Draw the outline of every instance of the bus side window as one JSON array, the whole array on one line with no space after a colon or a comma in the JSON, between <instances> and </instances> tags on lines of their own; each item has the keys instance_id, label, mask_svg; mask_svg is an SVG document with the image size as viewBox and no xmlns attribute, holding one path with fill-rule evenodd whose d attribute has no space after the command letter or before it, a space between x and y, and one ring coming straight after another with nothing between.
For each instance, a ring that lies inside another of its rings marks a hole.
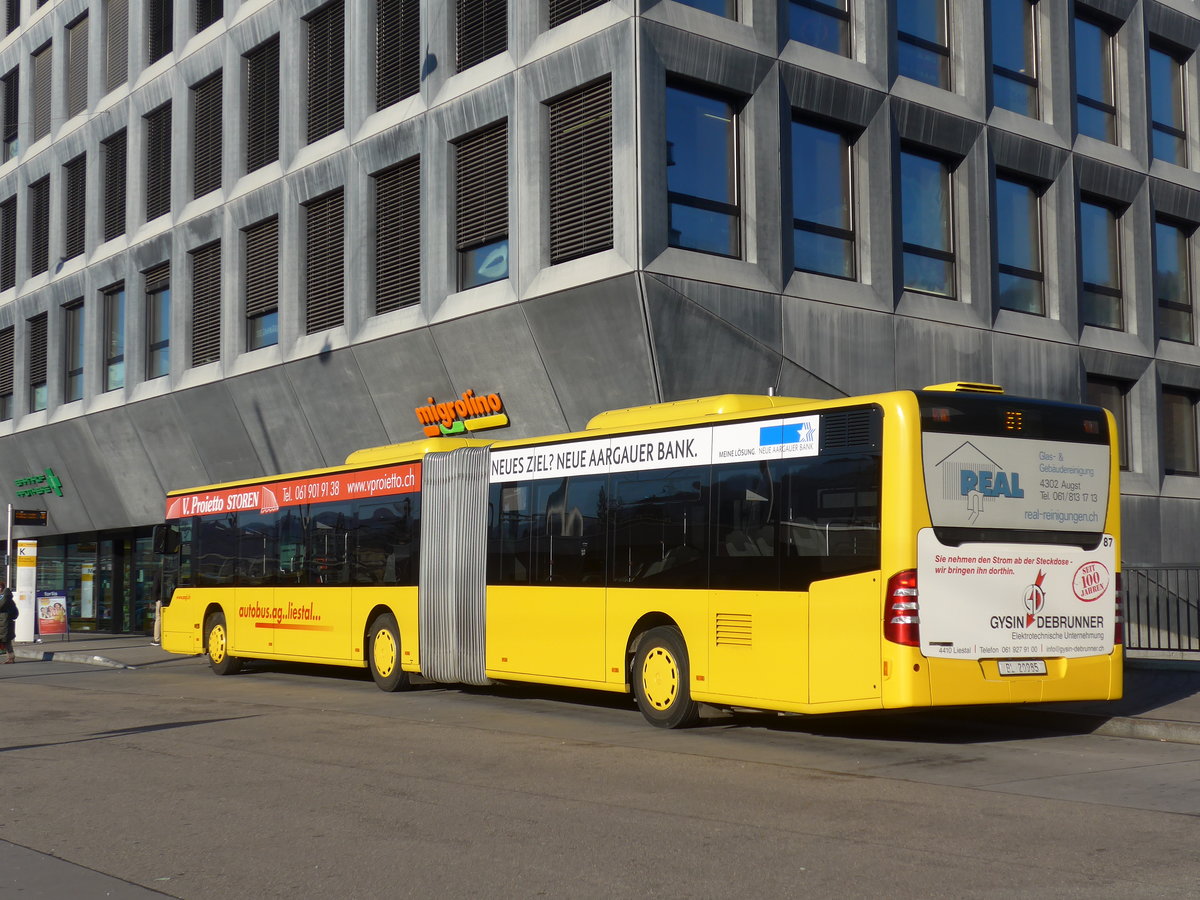
<instances>
[{"instance_id":1,"label":"bus side window","mask_svg":"<svg viewBox=\"0 0 1200 900\"><path fill-rule=\"evenodd\" d=\"M199 517L194 551L196 560L195 583L198 587L233 586L236 582L237 554L237 514Z\"/></svg>"},{"instance_id":2,"label":"bus side window","mask_svg":"<svg viewBox=\"0 0 1200 900\"><path fill-rule=\"evenodd\" d=\"M613 477L613 492L616 502L611 516L613 523L613 555L611 561L611 583L615 585L690 588L706 587L708 583L708 536L707 507L709 488L709 467L625 473Z\"/></svg>"},{"instance_id":3,"label":"bus side window","mask_svg":"<svg viewBox=\"0 0 1200 900\"><path fill-rule=\"evenodd\" d=\"M769 462L726 465L714 468L713 536L710 584L713 589L774 590L779 588L779 566L777 552L779 504L778 500L779 486L773 479L774 474Z\"/></svg>"}]
</instances>

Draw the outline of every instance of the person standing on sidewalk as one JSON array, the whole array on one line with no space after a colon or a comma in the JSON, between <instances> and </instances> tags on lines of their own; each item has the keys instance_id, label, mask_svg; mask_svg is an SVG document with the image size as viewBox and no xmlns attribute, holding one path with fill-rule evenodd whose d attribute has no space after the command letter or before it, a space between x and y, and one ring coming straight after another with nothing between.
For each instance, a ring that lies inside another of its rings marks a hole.
<instances>
[{"instance_id":1,"label":"person standing on sidewalk","mask_svg":"<svg viewBox=\"0 0 1200 900\"><path fill-rule=\"evenodd\" d=\"M15 663L13 644L15 637L15 621L18 617L19 612L11 590L0 576L0 650L6 654L4 664Z\"/></svg>"}]
</instances>

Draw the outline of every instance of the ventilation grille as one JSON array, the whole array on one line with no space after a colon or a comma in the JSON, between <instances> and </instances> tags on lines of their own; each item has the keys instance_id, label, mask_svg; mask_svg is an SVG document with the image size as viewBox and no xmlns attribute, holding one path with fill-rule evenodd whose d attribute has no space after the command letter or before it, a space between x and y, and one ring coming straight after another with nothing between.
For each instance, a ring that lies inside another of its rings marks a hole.
<instances>
[{"instance_id":1,"label":"ventilation grille","mask_svg":"<svg viewBox=\"0 0 1200 900\"><path fill-rule=\"evenodd\" d=\"M456 60L459 72L507 50L507 0L457 0L456 31Z\"/></svg>"},{"instance_id":2,"label":"ventilation grille","mask_svg":"<svg viewBox=\"0 0 1200 900\"><path fill-rule=\"evenodd\" d=\"M341 325L344 320L344 227L343 193L340 189L306 204L306 333L312 333Z\"/></svg>"},{"instance_id":3,"label":"ventilation grille","mask_svg":"<svg viewBox=\"0 0 1200 900\"><path fill-rule=\"evenodd\" d=\"M311 143L342 128L344 112L343 88L344 84L344 1L337 0L307 17L308 31L308 107L307 142Z\"/></svg>"},{"instance_id":4,"label":"ventilation grille","mask_svg":"<svg viewBox=\"0 0 1200 900\"><path fill-rule=\"evenodd\" d=\"M461 251L484 245L506 237L508 232L508 219L507 122L502 122L457 142L456 193L456 233L457 249Z\"/></svg>"},{"instance_id":5,"label":"ventilation grille","mask_svg":"<svg viewBox=\"0 0 1200 900\"><path fill-rule=\"evenodd\" d=\"M420 84L420 39L419 0L378 0L376 38L376 109L382 109L418 92Z\"/></svg>"},{"instance_id":6,"label":"ventilation grille","mask_svg":"<svg viewBox=\"0 0 1200 900\"><path fill-rule=\"evenodd\" d=\"M613 247L612 183L612 127L611 82L607 79L550 103L550 226L551 262L556 263Z\"/></svg>"},{"instance_id":7,"label":"ventilation grille","mask_svg":"<svg viewBox=\"0 0 1200 900\"><path fill-rule=\"evenodd\" d=\"M129 39L128 34L129 0L109 0L107 7L106 50L106 90L111 91L125 82L128 76L128 49Z\"/></svg>"},{"instance_id":8,"label":"ventilation grille","mask_svg":"<svg viewBox=\"0 0 1200 900\"><path fill-rule=\"evenodd\" d=\"M550 0L549 11L549 27L553 28L567 21L604 4L607 0Z\"/></svg>"},{"instance_id":9,"label":"ventilation grille","mask_svg":"<svg viewBox=\"0 0 1200 900\"><path fill-rule=\"evenodd\" d=\"M31 59L33 74L33 121L32 140L35 141L49 134L51 125L51 76L53 65L52 47L48 42L44 47L33 53Z\"/></svg>"},{"instance_id":10,"label":"ventilation grille","mask_svg":"<svg viewBox=\"0 0 1200 900\"><path fill-rule=\"evenodd\" d=\"M10 326L0 330L0 396L9 396L13 393L14 375L14 327Z\"/></svg>"},{"instance_id":11,"label":"ventilation grille","mask_svg":"<svg viewBox=\"0 0 1200 900\"><path fill-rule=\"evenodd\" d=\"M49 175L32 184L29 189L30 205L30 264L31 274L39 274L48 271L50 186Z\"/></svg>"},{"instance_id":12,"label":"ventilation grille","mask_svg":"<svg viewBox=\"0 0 1200 900\"><path fill-rule=\"evenodd\" d=\"M8 146L18 139L19 120L19 70L15 68L3 77L3 138L5 145L5 159L10 158ZM11 154L17 153L14 148Z\"/></svg>"},{"instance_id":13,"label":"ventilation grille","mask_svg":"<svg viewBox=\"0 0 1200 900\"><path fill-rule=\"evenodd\" d=\"M85 249L86 199L86 156L82 155L64 165L65 185L65 203L64 258L72 258L82 254Z\"/></svg>"},{"instance_id":14,"label":"ventilation grille","mask_svg":"<svg viewBox=\"0 0 1200 900\"><path fill-rule=\"evenodd\" d=\"M69 27L66 32L67 46L67 117L71 118L87 108L88 81L87 74L89 21L86 14Z\"/></svg>"},{"instance_id":15,"label":"ventilation grille","mask_svg":"<svg viewBox=\"0 0 1200 900\"><path fill-rule=\"evenodd\" d=\"M247 124L246 169L249 173L278 159L279 107L279 38L276 36L245 55L247 80Z\"/></svg>"},{"instance_id":16,"label":"ventilation grille","mask_svg":"<svg viewBox=\"0 0 1200 900\"><path fill-rule=\"evenodd\" d=\"M124 233L126 225L126 162L127 132L123 129L103 142L104 160L104 240L110 240Z\"/></svg>"},{"instance_id":17,"label":"ventilation grille","mask_svg":"<svg viewBox=\"0 0 1200 900\"><path fill-rule=\"evenodd\" d=\"M223 130L222 91L223 81L222 72L218 72L193 87L194 114L193 153L193 183L194 197L200 197L221 187L222 179L222 144Z\"/></svg>"},{"instance_id":18,"label":"ventilation grille","mask_svg":"<svg viewBox=\"0 0 1200 900\"><path fill-rule=\"evenodd\" d=\"M716 646L731 646L752 647L752 614L734 613L718 613L716 615Z\"/></svg>"},{"instance_id":19,"label":"ventilation grille","mask_svg":"<svg viewBox=\"0 0 1200 900\"><path fill-rule=\"evenodd\" d=\"M151 220L170 211L171 195L171 104L167 103L146 116L146 221Z\"/></svg>"},{"instance_id":20,"label":"ventilation grille","mask_svg":"<svg viewBox=\"0 0 1200 900\"><path fill-rule=\"evenodd\" d=\"M196 0L194 12L194 33L199 33L223 16L223 0Z\"/></svg>"},{"instance_id":21,"label":"ventilation grille","mask_svg":"<svg viewBox=\"0 0 1200 900\"><path fill-rule=\"evenodd\" d=\"M45 384L47 379L47 313L41 313L28 320L29 332L29 373L31 386L39 386Z\"/></svg>"},{"instance_id":22,"label":"ventilation grille","mask_svg":"<svg viewBox=\"0 0 1200 900\"><path fill-rule=\"evenodd\" d=\"M146 34L147 62L151 64L171 52L173 44L173 10L174 0L148 0L145 8L146 14Z\"/></svg>"},{"instance_id":23,"label":"ventilation grille","mask_svg":"<svg viewBox=\"0 0 1200 900\"><path fill-rule=\"evenodd\" d=\"M376 313L380 314L420 301L420 160L415 157L375 176L376 202Z\"/></svg>"},{"instance_id":24,"label":"ventilation grille","mask_svg":"<svg viewBox=\"0 0 1200 900\"><path fill-rule=\"evenodd\" d=\"M16 196L14 196L0 203L0 291L15 287L16 260L17 208Z\"/></svg>"},{"instance_id":25,"label":"ventilation grille","mask_svg":"<svg viewBox=\"0 0 1200 900\"><path fill-rule=\"evenodd\" d=\"M220 326L221 302L221 245L218 240L191 252L192 278L192 346L191 363L193 367L220 360L221 331Z\"/></svg>"},{"instance_id":26,"label":"ventilation grille","mask_svg":"<svg viewBox=\"0 0 1200 900\"><path fill-rule=\"evenodd\" d=\"M876 449L879 445L879 415L876 409L859 409L821 415L820 429L821 451L868 449Z\"/></svg>"},{"instance_id":27,"label":"ventilation grille","mask_svg":"<svg viewBox=\"0 0 1200 900\"><path fill-rule=\"evenodd\" d=\"M245 288L246 317L251 318L275 311L278 306L279 279L278 274L278 218L272 218L244 229L246 271Z\"/></svg>"}]
</instances>

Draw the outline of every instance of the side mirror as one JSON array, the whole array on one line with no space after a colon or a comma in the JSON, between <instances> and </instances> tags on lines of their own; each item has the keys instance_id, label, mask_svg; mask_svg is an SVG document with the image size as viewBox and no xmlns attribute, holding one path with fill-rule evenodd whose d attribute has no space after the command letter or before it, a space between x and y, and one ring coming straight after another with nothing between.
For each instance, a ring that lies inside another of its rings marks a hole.
<instances>
[{"instance_id":1,"label":"side mirror","mask_svg":"<svg viewBox=\"0 0 1200 900\"><path fill-rule=\"evenodd\" d=\"M177 552L180 544L178 528L172 525L161 524L153 527L153 552L158 555L168 555Z\"/></svg>"}]
</instances>

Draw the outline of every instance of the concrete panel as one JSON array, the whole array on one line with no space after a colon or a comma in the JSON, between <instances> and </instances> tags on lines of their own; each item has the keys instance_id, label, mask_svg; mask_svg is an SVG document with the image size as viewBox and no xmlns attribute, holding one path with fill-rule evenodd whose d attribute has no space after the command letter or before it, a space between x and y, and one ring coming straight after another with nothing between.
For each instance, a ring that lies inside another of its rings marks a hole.
<instances>
[{"instance_id":1,"label":"concrete panel","mask_svg":"<svg viewBox=\"0 0 1200 900\"><path fill-rule=\"evenodd\" d=\"M417 439L424 435L413 411L417 406L424 405L428 396L444 402L454 395L453 387L443 365L429 329L421 329L357 345L352 348L367 391L386 435L384 443L395 443Z\"/></svg>"},{"instance_id":2,"label":"concrete panel","mask_svg":"<svg viewBox=\"0 0 1200 900\"><path fill-rule=\"evenodd\" d=\"M994 382L1003 386L1008 393L1079 403L1080 395L1080 363L1078 347L1046 341L1039 341L1015 335L997 333L992 336Z\"/></svg>"},{"instance_id":3,"label":"concrete panel","mask_svg":"<svg viewBox=\"0 0 1200 900\"><path fill-rule=\"evenodd\" d=\"M556 396L570 430L581 430L596 412L656 402L657 394L648 337L645 330L637 277L629 275L527 302L522 306L546 371L555 386Z\"/></svg>"},{"instance_id":4,"label":"concrete panel","mask_svg":"<svg viewBox=\"0 0 1200 900\"><path fill-rule=\"evenodd\" d=\"M897 317L895 332L896 359L895 364L896 375L895 387L918 388L933 384L956 381L973 381L990 382L994 381L991 334L977 329L945 325L940 323L926 320Z\"/></svg>"},{"instance_id":5,"label":"concrete panel","mask_svg":"<svg viewBox=\"0 0 1200 900\"><path fill-rule=\"evenodd\" d=\"M32 467L29 474L51 467L62 483L63 498L46 495L52 526L47 533L59 533L123 527L135 524L125 508L120 494L111 481L109 463L115 460L105 460L86 420L81 419L28 432L21 436Z\"/></svg>"},{"instance_id":6,"label":"concrete panel","mask_svg":"<svg viewBox=\"0 0 1200 900\"><path fill-rule=\"evenodd\" d=\"M496 392L502 397L511 422L510 429L490 433L496 437L517 437L566 431L566 420L521 307L507 306L432 327L431 331L455 395L470 389L478 394Z\"/></svg>"},{"instance_id":7,"label":"concrete panel","mask_svg":"<svg viewBox=\"0 0 1200 900\"><path fill-rule=\"evenodd\" d=\"M1196 536L1200 531L1200 505L1193 499L1166 497L1159 499L1148 497L1123 497L1122 510L1122 559L1129 565L1135 560L1145 564L1182 565L1200 565L1200 551L1197 547ZM1156 507L1157 517L1152 514Z\"/></svg>"},{"instance_id":8,"label":"concrete panel","mask_svg":"<svg viewBox=\"0 0 1200 900\"><path fill-rule=\"evenodd\" d=\"M163 516L165 489L157 475L144 445L142 434L131 419L126 407L90 417L86 420L93 436L100 460L105 464L113 487L120 495L132 523L156 522ZM154 406L165 406L169 403L164 400L150 401Z\"/></svg>"},{"instance_id":9,"label":"concrete panel","mask_svg":"<svg viewBox=\"0 0 1200 900\"><path fill-rule=\"evenodd\" d=\"M666 286L677 291L707 310L771 349L782 350L782 319L780 295L707 282L696 282L664 276L659 279Z\"/></svg>"},{"instance_id":10,"label":"concrete panel","mask_svg":"<svg viewBox=\"0 0 1200 900\"><path fill-rule=\"evenodd\" d=\"M290 362L285 368L308 426L318 445L321 457L326 465L340 465L349 453L362 448L388 443L388 436L367 388L353 351L348 349ZM293 428L300 428L300 423L296 422Z\"/></svg>"},{"instance_id":11,"label":"concrete panel","mask_svg":"<svg viewBox=\"0 0 1200 900\"><path fill-rule=\"evenodd\" d=\"M726 393L762 393L778 383L781 359L779 350L764 345L657 279L648 277L645 281L647 315L649 319L662 399L666 401Z\"/></svg>"},{"instance_id":12,"label":"concrete panel","mask_svg":"<svg viewBox=\"0 0 1200 900\"><path fill-rule=\"evenodd\" d=\"M187 437L189 429L179 406L173 398L157 398L152 400L129 405L123 408L131 426L138 434L148 460L163 491L210 483L209 475L204 466L197 449Z\"/></svg>"},{"instance_id":13,"label":"concrete panel","mask_svg":"<svg viewBox=\"0 0 1200 900\"><path fill-rule=\"evenodd\" d=\"M44 466L26 456L27 447L23 433L0 438L0 482L6 502L11 501L16 509L53 509L57 512L63 501L54 496L45 495L28 498L15 498L14 493L19 489L13 484L16 480L43 473ZM56 533L58 529L57 515L52 513L48 527L14 528L14 538L34 538L47 533ZM0 534L0 541L5 538Z\"/></svg>"},{"instance_id":14,"label":"concrete panel","mask_svg":"<svg viewBox=\"0 0 1200 900\"><path fill-rule=\"evenodd\" d=\"M202 386L172 395L176 403L176 414L182 426L180 442L193 447L205 474L200 483L212 483L260 476L267 472L254 443L235 406L229 388L233 380ZM167 483L170 489L196 485Z\"/></svg>"},{"instance_id":15,"label":"concrete panel","mask_svg":"<svg viewBox=\"0 0 1200 900\"><path fill-rule=\"evenodd\" d=\"M783 306L783 356L811 374L835 393L819 395L824 397L876 392L897 386L896 346L893 333L895 316L887 313L788 298Z\"/></svg>"},{"instance_id":16,"label":"concrete panel","mask_svg":"<svg viewBox=\"0 0 1200 900\"><path fill-rule=\"evenodd\" d=\"M226 380L230 398L257 454L261 467L267 474L287 472L318 467L327 464L301 410L300 401L281 366ZM247 473L244 478L258 473Z\"/></svg>"}]
</instances>

